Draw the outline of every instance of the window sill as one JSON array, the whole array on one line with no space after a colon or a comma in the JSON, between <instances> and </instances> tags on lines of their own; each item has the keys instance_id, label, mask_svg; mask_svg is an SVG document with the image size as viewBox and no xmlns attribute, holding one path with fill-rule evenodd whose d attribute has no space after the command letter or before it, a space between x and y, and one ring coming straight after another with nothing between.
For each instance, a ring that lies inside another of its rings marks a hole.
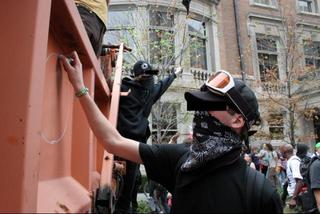
<instances>
[{"instance_id":1,"label":"window sill","mask_svg":"<svg viewBox=\"0 0 320 214\"><path fill-rule=\"evenodd\" d=\"M320 14L319 13L307 12L303 11L299 11L298 14L301 15L313 16L320 17Z\"/></svg>"},{"instance_id":2,"label":"window sill","mask_svg":"<svg viewBox=\"0 0 320 214\"><path fill-rule=\"evenodd\" d=\"M276 6L264 4L255 3L251 3L250 6L259 7L268 9L277 10L279 9L276 7Z\"/></svg>"}]
</instances>

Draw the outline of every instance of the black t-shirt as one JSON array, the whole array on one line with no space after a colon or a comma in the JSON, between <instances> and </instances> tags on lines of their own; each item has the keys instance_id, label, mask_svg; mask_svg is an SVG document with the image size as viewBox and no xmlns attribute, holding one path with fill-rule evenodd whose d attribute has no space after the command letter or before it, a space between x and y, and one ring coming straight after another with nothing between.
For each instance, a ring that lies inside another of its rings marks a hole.
<instances>
[{"instance_id":1,"label":"black t-shirt","mask_svg":"<svg viewBox=\"0 0 320 214\"><path fill-rule=\"evenodd\" d=\"M318 160L320 159L316 160L311 164L310 169L310 183L311 189L320 189L320 160Z\"/></svg>"},{"instance_id":2,"label":"black t-shirt","mask_svg":"<svg viewBox=\"0 0 320 214\"><path fill-rule=\"evenodd\" d=\"M140 155L143 161L149 178L161 184L173 194L173 205L170 213L241 213L246 212L246 185L246 162L240 158L236 161L226 166L216 168L214 160L206 166L191 172L180 172L180 166L187 157L188 146L183 144L172 145L172 144L153 145L139 144ZM262 206L259 212L268 213L282 213L282 209L279 197L275 190L269 188L273 188L269 182L264 182L261 194L262 196Z\"/></svg>"}]
</instances>

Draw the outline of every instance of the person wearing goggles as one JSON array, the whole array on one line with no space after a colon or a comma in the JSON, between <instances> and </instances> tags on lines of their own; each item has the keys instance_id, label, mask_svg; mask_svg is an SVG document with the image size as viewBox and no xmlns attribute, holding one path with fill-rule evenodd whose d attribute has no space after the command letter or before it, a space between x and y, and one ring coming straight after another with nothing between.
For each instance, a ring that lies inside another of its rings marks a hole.
<instances>
[{"instance_id":1,"label":"person wearing goggles","mask_svg":"<svg viewBox=\"0 0 320 214\"><path fill-rule=\"evenodd\" d=\"M169 213L282 213L281 203L277 193L270 183L260 174L251 169L240 156L242 144L242 133L249 130L253 122L259 118L258 103L251 89L242 82L232 78L227 72L222 72L229 78L222 78L219 73L211 77L199 91L185 92L188 110L195 110L193 122L193 132L194 144L172 144L150 145L124 137L116 130L100 111L91 96L87 93L79 97L80 102L92 129L98 140L108 152L136 163L144 164L148 177L166 188L172 195L172 206ZM69 64L66 58L61 56L62 62L76 93L84 88L81 65L76 52L73 53L74 65ZM234 87L243 101L249 104L253 113L251 113L238 102L239 98L234 97Z\"/></svg>"},{"instance_id":2,"label":"person wearing goggles","mask_svg":"<svg viewBox=\"0 0 320 214\"><path fill-rule=\"evenodd\" d=\"M256 122L260 121L260 114L258 108L258 103L256 98L254 94L241 80L235 79L231 76L229 72L222 70L220 70L208 78L205 84L199 92L186 93L186 97L188 106L188 110L224 110L227 106L231 108L242 115L247 129L249 131L252 125Z\"/></svg>"}]
</instances>

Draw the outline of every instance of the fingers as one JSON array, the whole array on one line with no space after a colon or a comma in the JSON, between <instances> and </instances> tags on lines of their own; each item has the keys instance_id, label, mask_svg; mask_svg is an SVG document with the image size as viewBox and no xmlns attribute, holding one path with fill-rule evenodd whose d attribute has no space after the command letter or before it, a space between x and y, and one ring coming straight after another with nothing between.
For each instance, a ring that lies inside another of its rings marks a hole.
<instances>
[{"instance_id":1,"label":"fingers","mask_svg":"<svg viewBox=\"0 0 320 214\"><path fill-rule=\"evenodd\" d=\"M70 57L67 57L63 55L59 55L59 59L62 64L64 68L67 73L69 80L76 92L84 88L85 87L84 85L82 73L82 67L81 62L79 58L77 53L74 50L70 55Z\"/></svg>"},{"instance_id":2,"label":"fingers","mask_svg":"<svg viewBox=\"0 0 320 214\"><path fill-rule=\"evenodd\" d=\"M75 65L81 64L79 57L76 51L74 51L71 53L71 57L75 60L74 64L75 62Z\"/></svg>"},{"instance_id":3,"label":"fingers","mask_svg":"<svg viewBox=\"0 0 320 214\"><path fill-rule=\"evenodd\" d=\"M59 55L59 58L63 65L65 69L65 70L69 71L72 70L72 66L69 61L68 58L67 58L63 55Z\"/></svg>"},{"instance_id":4,"label":"fingers","mask_svg":"<svg viewBox=\"0 0 320 214\"><path fill-rule=\"evenodd\" d=\"M66 57L63 55L59 55L59 60L60 58L62 62L64 67L67 71L69 71L76 68L76 67L80 67L81 69L81 62L78 55L76 51L73 51L70 55L70 57Z\"/></svg>"}]
</instances>

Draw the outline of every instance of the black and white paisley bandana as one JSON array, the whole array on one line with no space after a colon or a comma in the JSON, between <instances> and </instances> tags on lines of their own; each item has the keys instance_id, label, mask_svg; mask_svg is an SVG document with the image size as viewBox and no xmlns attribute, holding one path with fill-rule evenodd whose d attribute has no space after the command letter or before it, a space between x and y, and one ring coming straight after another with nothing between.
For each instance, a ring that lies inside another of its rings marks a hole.
<instances>
[{"instance_id":1,"label":"black and white paisley bandana","mask_svg":"<svg viewBox=\"0 0 320 214\"><path fill-rule=\"evenodd\" d=\"M194 116L193 123L193 137L195 142L190 147L190 151L188 157L181 167L181 171L191 171L200 167L207 163L207 162L218 158L229 152L234 149L241 147L242 143L239 135L234 132L231 128L223 124L218 120L210 115L205 111L196 111Z\"/></svg>"}]
</instances>

